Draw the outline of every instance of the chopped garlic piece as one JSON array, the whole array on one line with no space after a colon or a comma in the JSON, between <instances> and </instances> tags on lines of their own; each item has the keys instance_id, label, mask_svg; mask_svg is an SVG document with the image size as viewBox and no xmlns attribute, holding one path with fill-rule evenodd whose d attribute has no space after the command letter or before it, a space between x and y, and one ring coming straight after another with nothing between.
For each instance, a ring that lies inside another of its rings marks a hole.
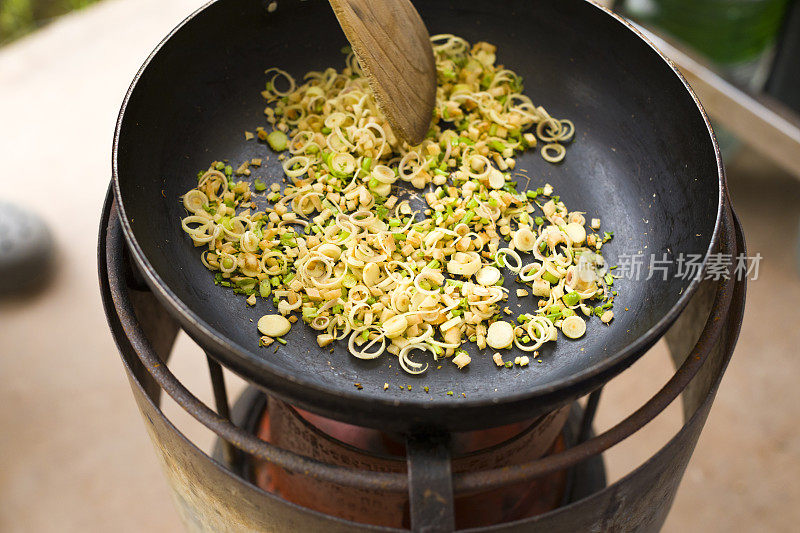
<instances>
[{"instance_id":1,"label":"chopped garlic piece","mask_svg":"<svg viewBox=\"0 0 800 533\"><path fill-rule=\"evenodd\" d=\"M391 339L398 337L403 334L409 325L407 319L402 315L397 315L383 323L383 329L386 336Z\"/></svg>"},{"instance_id":2,"label":"chopped garlic piece","mask_svg":"<svg viewBox=\"0 0 800 533\"><path fill-rule=\"evenodd\" d=\"M461 369L468 365L471 361L470 356L464 351L462 351L452 359L452 362Z\"/></svg>"},{"instance_id":3,"label":"chopped garlic piece","mask_svg":"<svg viewBox=\"0 0 800 533\"><path fill-rule=\"evenodd\" d=\"M333 335L329 334L321 334L317 336L317 342L320 347L325 347L331 344L334 340L334 339Z\"/></svg>"}]
</instances>

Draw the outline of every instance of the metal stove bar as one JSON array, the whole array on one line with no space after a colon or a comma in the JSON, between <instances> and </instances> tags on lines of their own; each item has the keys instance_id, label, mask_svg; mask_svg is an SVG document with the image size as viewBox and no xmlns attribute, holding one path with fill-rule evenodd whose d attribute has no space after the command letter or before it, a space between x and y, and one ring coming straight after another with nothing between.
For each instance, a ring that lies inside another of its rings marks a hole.
<instances>
[{"instance_id":1,"label":"metal stove bar","mask_svg":"<svg viewBox=\"0 0 800 533\"><path fill-rule=\"evenodd\" d=\"M214 359L210 355L206 354L215 402L218 414L225 419L232 423L231 418L227 393L222 368L220 364ZM226 440L223 440L223 454L227 464L233 464L235 460L236 450L234 446Z\"/></svg>"},{"instance_id":2,"label":"metal stove bar","mask_svg":"<svg viewBox=\"0 0 800 533\"><path fill-rule=\"evenodd\" d=\"M582 418L579 432L576 444L582 443L589 439L592 430L594 418L596 414L603 388L602 386L591 393L588 398L586 407L585 407Z\"/></svg>"},{"instance_id":3,"label":"metal stove bar","mask_svg":"<svg viewBox=\"0 0 800 533\"><path fill-rule=\"evenodd\" d=\"M441 433L425 433L421 433L409 436L406 442L408 461L409 493L411 525L413 531L421 533L446 533L454 530L455 522L451 459L449 449L449 436Z\"/></svg>"}]
</instances>

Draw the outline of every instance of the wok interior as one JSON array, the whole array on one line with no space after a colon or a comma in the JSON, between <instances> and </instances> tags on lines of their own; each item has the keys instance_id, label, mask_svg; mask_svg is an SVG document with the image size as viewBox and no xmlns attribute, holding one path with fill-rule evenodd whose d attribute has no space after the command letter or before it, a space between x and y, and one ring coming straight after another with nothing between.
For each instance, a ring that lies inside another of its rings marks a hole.
<instances>
[{"instance_id":1,"label":"wok interior","mask_svg":"<svg viewBox=\"0 0 800 533\"><path fill-rule=\"evenodd\" d=\"M375 361L359 361L349 355L343 342L331 353L316 346L314 331L300 323L292 329L285 349L259 348L255 323L262 314L274 312L271 303L260 299L255 307L246 306L243 297L213 283L213 275L201 265L198 249L180 229L180 219L186 215L178 198L196 184L196 173L215 159L229 159L234 167L247 158L270 156L267 165L253 174L274 182L283 177L276 156L263 144L244 141L243 131L265 125L262 97L265 69L277 65L299 78L307 71L344 66L340 49L346 42L326 1L280 1L277 11L268 14L264 3L247 0L225 0L212 5L172 36L140 77L124 115L117 155L121 197L137 243L164 284L194 313L249 358L342 395L357 394L365 400L410 402L428 406L468 399L487 400L540 391L613 357L651 329L675 304L690 284L686 279L617 280L614 322L609 327L590 319L585 337L575 341L561 337L540 351L542 363L533 362L529 368L498 369L491 359L492 349L480 355L470 342L471 365L461 372L447 360L416 378L403 373L388 352ZM614 231L614 240L602 249L608 262L616 265L623 254L644 254L645 268L650 255L706 254L714 230L719 196L719 181L713 145L702 117L683 85L658 55L618 22L587 2L554 0L530 2L463 0L417 2L430 33L454 33L474 42L483 39L499 46L498 61L525 77L525 92L554 116L571 119L578 130L562 164L552 165L530 150L518 159L517 169L527 169L532 189L551 182L570 210L582 210L603 220L603 229ZM535 298L516 299L514 281L505 282L512 292L508 305L516 314L535 307ZM519 354L512 349L503 356L508 360Z\"/></svg>"}]
</instances>

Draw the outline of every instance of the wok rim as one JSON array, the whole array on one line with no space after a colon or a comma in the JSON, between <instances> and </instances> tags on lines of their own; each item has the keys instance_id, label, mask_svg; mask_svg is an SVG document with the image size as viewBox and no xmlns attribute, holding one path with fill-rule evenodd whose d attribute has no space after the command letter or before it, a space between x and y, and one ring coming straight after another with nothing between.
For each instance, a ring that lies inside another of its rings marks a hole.
<instances>
[{"instance_id":1,"label":"wok rim","mask_svg":"<svg viewBox=\"0 0 800 533\"><path fill-rule=\"evenodd\" d=\"M223 0L211 0L198 8L179 23L153 49L135 75L126 93L116 122L112 148L112 187L128 249L149 287L186 332L207 353L244 378L298 405L343 420L353 421L352 411L335 408L343 404L369 407L355 410L355 418L366 425L394 417L396 426L401 414L408 414L415 425L457 427L461 428L488 427L481 417L470 417L470 413L490 408L497 415L489 425L498 425L517 418L506 407L550 399L548 407L556 408L564 402L564 396L577 388L582 390L571 398L587 393L602 378L610 379L637 360L660 339L682 312L700 285L710 256L719 244L723 215L726 181L720 150L709 117L694 91L674 63L661 52L634 24L593 0L580 0L610 17L624 29L630 31L655 53L677 77L701 114L713 147L718 179L717 210L713 231L698 273L675 303L657 322L635 340L616 352L579 372L541 386L491 399L458 398L454 400L431 401L431 397L382 398L378 396L366 397L357 390L335 390L316 382L304 379L304 375L286 369L254 354L214 329L179 298L158 274L139 245L126 212L120 181L118 158L122 128L128 106L142 76L170 39L210 7Z\"/></svg>"}]
</instances>

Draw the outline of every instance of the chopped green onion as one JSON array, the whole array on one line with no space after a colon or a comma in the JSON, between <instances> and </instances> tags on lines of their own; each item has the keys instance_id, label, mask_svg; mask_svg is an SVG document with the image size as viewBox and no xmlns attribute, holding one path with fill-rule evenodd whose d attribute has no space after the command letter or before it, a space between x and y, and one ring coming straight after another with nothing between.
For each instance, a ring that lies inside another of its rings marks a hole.
<instances>
[{"instance_id":1,"label":"chopped green onion","mask_svg":"<svg viewBox=\"0 0 800 533\"><path fill-rule=\"evenodd\" d=\"M546 315L546 318L550 320L552 322L554 322L563 316L561 311L557 311Z\"/></svg>"},{"instance_id":2,"label":"chopped green onion","mask_svg":"<svg viewBox=\"0 0 800 533\"><path fill-rule=\"evenodd\" d=\"M493 140L488 143L489 147L496 151L501 152L505 151L508 147L503 143L497 140Z\"/></svg>"},{"instance_id":3,"label":"chopped green onion","mask_svg":"<svg viewBox=\"0 0 800 533\"><path fill-rule=\"evenodd\" d=\"M548 271L546 271L542 274L541 278L545 280L552 285L557 285L559 281L559 279L554 275Z\"/></svg>"},{"instance_id":4,"label":"chopped green onion","mask_svg":"<svg viewBox=\"0 0 800 533\"><path fill-rule=\"evenodd\" d=\"M564 295L562 299L565 304L569 306L573 306L577 304L580 300L580 295L576 292L571 292Z\"/></svg>"},{"instance_id":5,"label":"chopped green onion","mask_svg":"<svg viewBox=\"0 0 800 533\"><path fill-rule=\"evenodd\" d=\"M272 288L270 284L270 280L266 278L260 282L259 286L259 290L260 296L264 298L268 298L272 292Z\"/></svg>"},{"instance_id":6,"label":"chopped green onion","mask_svg":"<svg viewBox=\"0 0 800 533\"><path fill-rule=\"evenodd\" d=\"M285 246L290 247L296 247L297 243L294 237L295 234L292 232L287 232L280 236L280 243Z\"/></svg>"},{"instance_id":7,"label":"chopped green onion","mask_svg":"<svg viewBox=\"0 0 800 533\"><path fill-rule=\"evenodd\" d=\"M372 158L370 157L365 157L362 161L361 167L364 172L369 173L371 168L372 162Z\"/></svg>"}]
</instances>

